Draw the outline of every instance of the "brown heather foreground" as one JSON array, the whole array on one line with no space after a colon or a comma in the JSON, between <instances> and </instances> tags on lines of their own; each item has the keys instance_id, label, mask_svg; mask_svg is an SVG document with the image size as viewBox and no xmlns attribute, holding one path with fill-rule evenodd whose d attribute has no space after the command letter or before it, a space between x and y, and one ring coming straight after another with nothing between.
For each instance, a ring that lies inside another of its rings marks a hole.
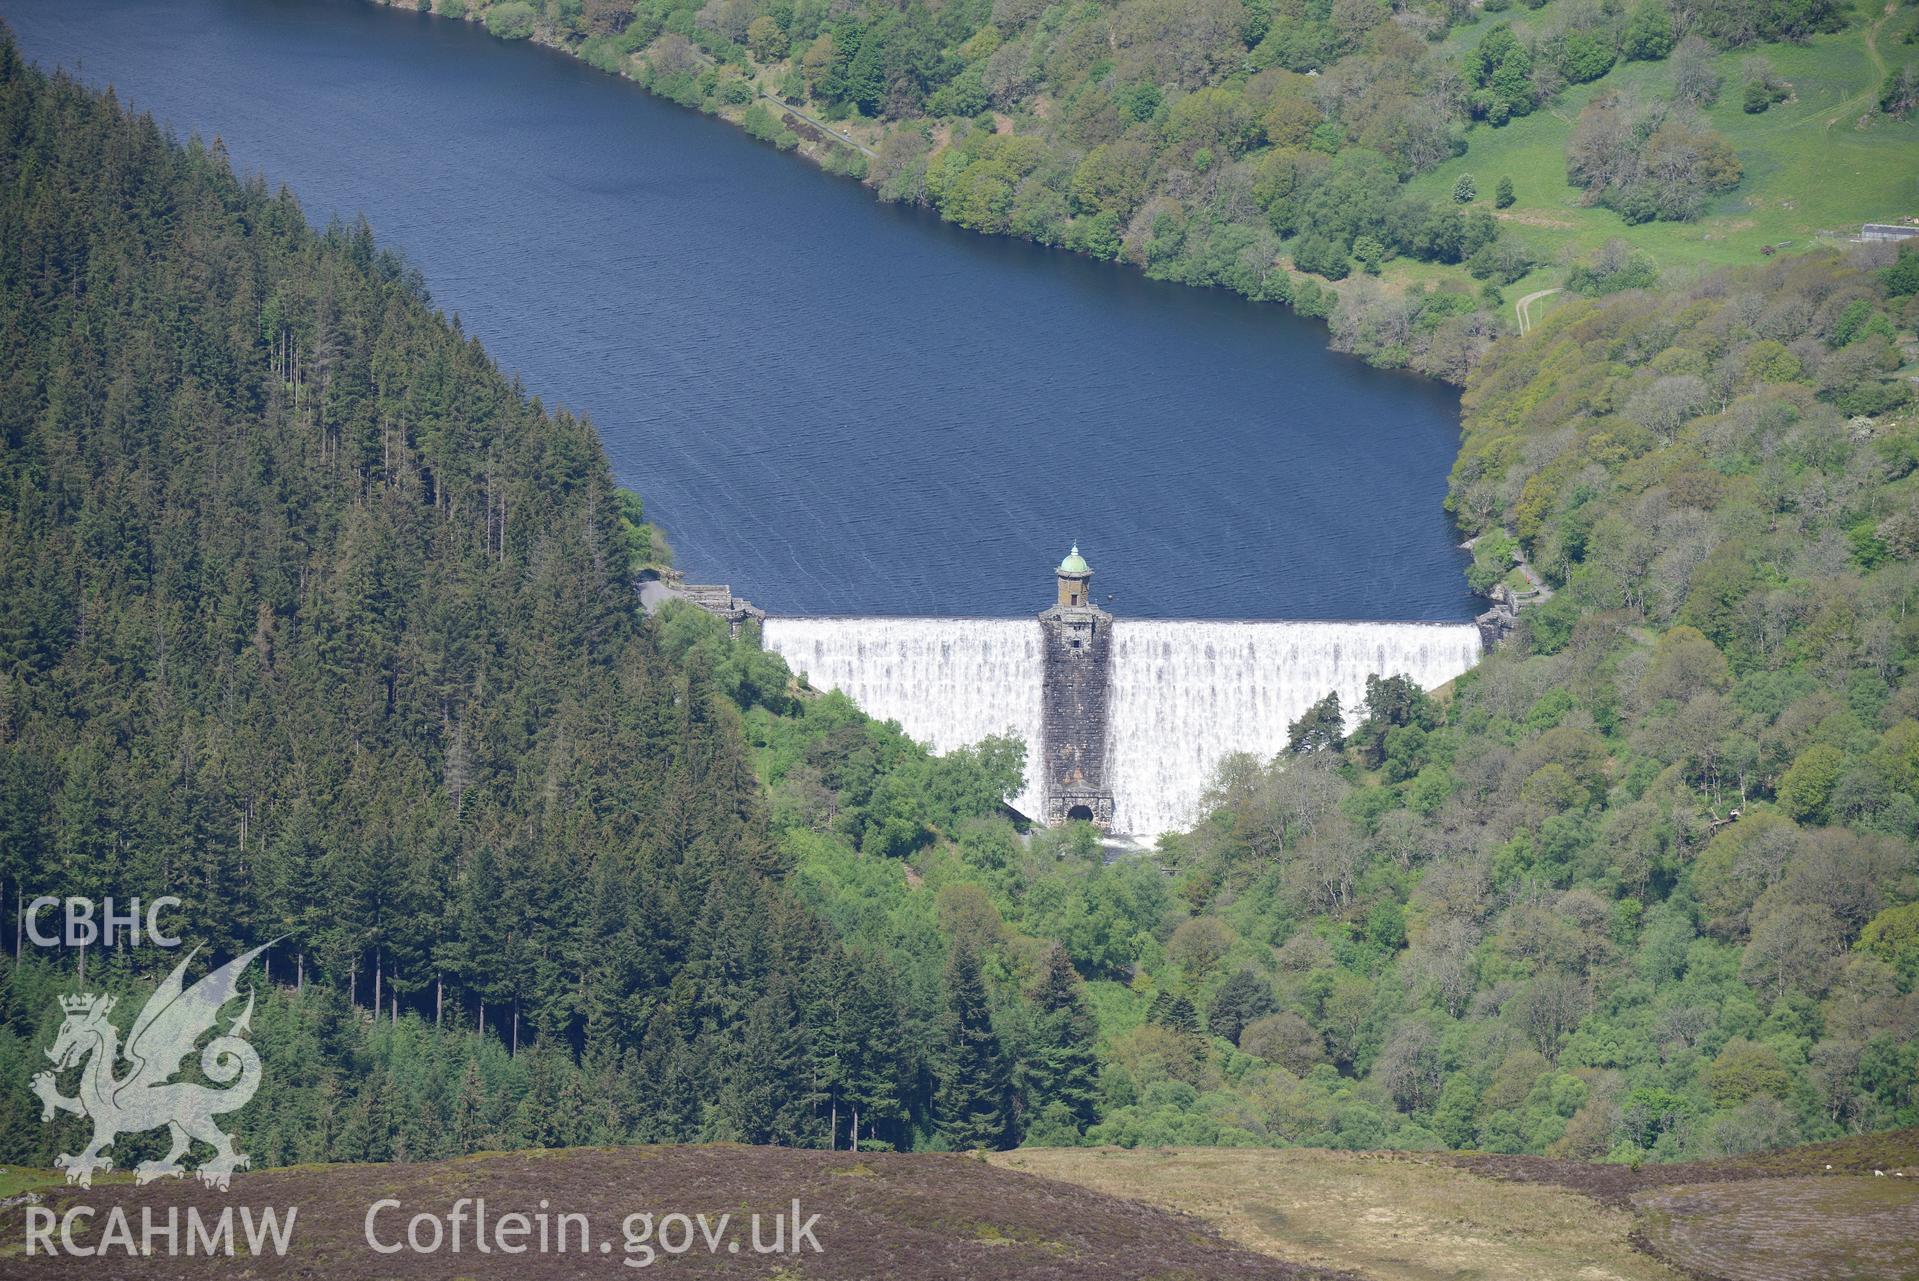
<instances>
[{"instance_id":1,"label":"brown heather foreground","mask_svg":"<svg viewBox=\"0 0 1919 1281\"><path fill-rule=\"evenodd\" d=\"M1672 1281L1895 1281L1919 1277L1919 1130L1904 1130L1744 1157L1673 1165L1633 1167L1520 1156L1207 1149L1146 1150L1086 1149L1022 1150L995 1156L996 1163L1199 1216L1219 1225L1228 1238L1288 1261L1348 1270L1379 1281Z\"/></svg>"},{"instance_id":2,"label":"brown heather foreground","mask_svg":"<svg viewBox=\"0 0 1919 1281\"><path fill-rule=\"evenodd\" d=\"M630 1276L940 1281L997 1278L1198 1281L1340 1281L1331 1273L1283 1261L1228 1242L1202 1220L955 1155L858 1154L716 1145L491 1154L431 1164L304 1167L241 1173L224 1195L188 1180L136 1188L118 1179L86 1191L58 1187L41 1190L54 1210L73 1204L126 1207L137 1233L141 1206L199 1206L202 1216L216 1216L228 1205L300 1207L291 1248L283 1258L23 1258L25 1207L0 1209L0 1277L198 1278L512 1278L516 1281ZM591 1253L482 1255L469 1248L454 1255L375 1254L365 1243L363 1222L370 1203L396 1197L405 1207L380 1218L380 1233L388 1243L402 1238L408 1216L425 1210L443 1218L459 1197L485 1197L490 1219L509 1212L576 1211L588 1215L595 1236ZM661 1257L645 1270L624 1266L619 1224L635 1211L732 1214L741 1252ZM750 1253L746 1215L785 1212L797 1197L804 1215L820 1214L814 1230L823 1252L773 1258ZM81 1243L97 1240L100 1218Z\"/></svg>"},{"instance_id":3,"label":"brown heather foreground","mask_svg":"<svg viewBox=\"0 0 1919 1281\"><path fill-rule=\"evenodd\" d=\"M231 1206L300 1208L287 1258L24 1259L24 1205L0 1209L0 1278L47 1276L154 1278L554 1278L638 1276L936 1281L971 1278L1359 1281L1890 1281L1919 1277L1919 1129L1718 1161L1635 1168L1520 1156L1222 1149L1028 1149L991 1156L857 1154L716 1145L491 1154L432 1164L305 1167L240 1174L226 1195L184 1181L135 1189L117 1172L90 1191L64 1188L50 1172L5 1171L0 1194L36 1185L53 1209L87 1203L99 1212L81 1244L95 1242L107 1207L124 1206L137 1229L141 1207L197 1206L204 1217ZM572 1211L588 1215L594 1236L591 1253L477 1254L470 1238L459 1255L375 1254L363 1239L366 1207L384 1197L404 1204L379 1220L383 1240L399 1240L412 1213L446 1215L459 1197L485 1197L488 1215ZM659 1258L644 1270L622 1265L621 1220L636 1212L730 1214L742 1250ZM748 1250L747 1216L785 1211L797 1197L824 1250L770 1258Z\"/></svg>"},{"instance_id":4,"label":"brown heather foreground","mask_svg":"<svg viewBox=\"0 0 1919 1281\"><path fill-rule=\"evenodd\" d=\"M1905 1129L1735 1158L1633 1169L1535 1158L1469 1155L1452 1158L1466 1169L1504 1179L1574 1188L1611 1206L1630 1205L1637 1217L1633 1243L1673 1265L1683 1275L1708 1281L1896 1281L1919 1277L1919 1129Z\"/></svg>"}]
</instances>

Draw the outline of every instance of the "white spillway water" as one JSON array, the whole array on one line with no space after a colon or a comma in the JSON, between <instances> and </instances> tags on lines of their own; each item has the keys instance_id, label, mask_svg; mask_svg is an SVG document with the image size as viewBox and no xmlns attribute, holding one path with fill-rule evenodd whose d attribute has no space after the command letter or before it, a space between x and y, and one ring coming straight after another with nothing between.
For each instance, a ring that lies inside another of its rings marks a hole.
<instances>
[{"instance_id":1,"label":"white spillway water","mask_svg":"<svg viewBox=\"0 0 1919 1281\"><path fill-rule=\"evenodd\" d=\"M1290 724L1327 692L1338 692L1350 728L1356 725L1367 676L1409 675L1426 690L1439 686L1476 665L1482 644L1474 624L1121 620L1115 622L1109 718L1109 782L1115 797L1115 830L1150 836L1188 826L1220 760L1232 752L1248 752L1268 760L1284 748Z\"/></svg>"},{"instance_id":2,"label":"white spillway water","mask_svg":"<svg viewBox=\"0 0 1919 1281\"><path fill-rule=\"evenodd\" d=\"M1041 702L1043 672L1040 625L1036 619L852 618L772 617L763 623L762 642L817 688L840 690L875 719L897 721L909 736L942 753L1009 731L1026 742L1029 786L1010 803L1023 814L1040 814L1033 764L1040 759L1042 721Z\"/></svg>"},{"instance_id":3,"label":"white spillway water","mask_svg":"<svg viewBox=\"0 0 1919 1281\"><path fill-rule=\"evenodd\" d=\"M1115 797L1115 831L1150 837L1188 825L1219 761L1235 751L1271 758L1283 748L1290 723L1328 691L1337 691L1352 726L1368 675L1409 675L1424 688L1434 688L1470 669L1480 659L1480 635L1472 624L1120 620L1114 622L1109 715L1108 781ZM763 642L818 687L842 690L871 716L897 721L909 735L942 753L1009 730L1027 743L1029 763L1040 760L1043 678L1041 631L1036 619L768 618ZM1042 813L1036 775L1029 765L1029 784L1012 804L1028 816Z\"/></svg>"}]
</instances>

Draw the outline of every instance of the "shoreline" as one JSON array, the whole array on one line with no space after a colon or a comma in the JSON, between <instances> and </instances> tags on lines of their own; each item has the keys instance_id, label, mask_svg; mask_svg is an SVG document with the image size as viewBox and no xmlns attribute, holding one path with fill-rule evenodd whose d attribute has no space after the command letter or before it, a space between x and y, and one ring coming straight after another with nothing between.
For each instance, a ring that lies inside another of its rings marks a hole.
<instances>
[{"instance_id":1,"label":"shoreline","mask_svg":"<svg viewBox=\"0 0 1919 1281\"><path fill-rule=\"evenodd\" d=\"M1334 343L1331 319L1347 288L1369 283L1356 276L1335 283L1296 273L1276 262L1268 273L1291 281L1298 297L1257 296L1221 285L1199 285L1150 274L1142 265L1124 257L1104 258L1066 243L1048 243L1004 232L983 232L948 220L923 201L888 201L866 183L864 175L828 163L833 151L857 148L863 160L879 152L761 88L756 79L750 81L757 95L748 105L715 104L712 110L660 92L630 69L644 64L644 54L636 50L624 56L617 72L600 65L560 39L541 20L526 37L503 37L486 30L487 37L506 44L528 42L598 72L625 80L659 101L723 121L761 143L773 142L778 150L796 152L832 178L853 178L877 203L898 205L934 216L942 226L991 239L1021 240L1030 245L1129 270L1154 283L1193 289L1220 290L1253 305L1278 304L1302 319L1320 322L1323 354L1360 360L1376 372L1401 374L1462 393L1477 360L1454 379L1404 363L1384 363L1355 351L1342 350ZM1518 609L1511 608L1502 626L1488 627L1503 606L1496 594L1468 589L1485 608L1456 619L1257 617L1140 615L1139 622L1369 625L1378 624L1476 628L1481 635L1482 651L1488 653L1511 631ZM1003 621L1028 615L976 615L772 614L739 599L747 613L765 620L835 620L855 618L937 618L943 621ZM798 121L804 130L791 132L791 146L763 136L745 125L746 112L762 103L775 104L788 122ZM371 0L372 5L431 19L445 19L485 28L484 12L442 13L436 6L442 0ZM669 596L688 599L683 593L656 586L656 594L638 593L650 614ZM1464 404L1454 404L1453 413L1459 440L1451 465L1456 466L1465 442ZM1504 327L1488 339L1488 345L1524 334ZM724 65L696 47L695 55L708 70ZM1450 511L1446 512L1456 538L1467 533ZM745 617L720 612L737 631ZM834 143L806 134L806 129L830 133ZM1470 549L1471 539L1459 545ZM875 122L889 130L889 122Z\"/></svg>"},{"instance_id":2,"label":"shoreline","mask_svg":"<svg viewBox=\"0 0 1919 1281\"><path fill-rule=\"evenodd\" d=\"M644 56L638 50L624 56L619 70L610 70L583 56L580 50L555 37L542 19L526 37L510 38L486 34L507 44L526 41L601 73L629 81L651 96L687 110L722 120L756 140L799 155L832 177L852 179L880 203L901 203L931 210L924 202L888 201L867 183L865 174L828 163L835 149L857 149L861 163L880 154L875 150L753 83L757 96L746 105L719 104L712 110L660 93L629 69ZM973 235L1017 240L1130 270L1150 279L1191 289L1220 290L1256 304L1281 306L1303 318L1321 322L1327 351L1363 360L1372 368L1406 373L1457 390L1463 390L1470 367L1456 380L1403 363L1379 362L1357 352L1342 352L1334 345L1331 319L1358 277L1333 282L1293 270L1290 258L1278 259L1270 266L1259 293L1249 293L1218 284L1197 284L1150 275L1141 264L1122 257L1105 258L1069 244L1049 244L1029 237L965 227L941 217L940 221ZM374 6L485 28L484 14L467 9L458 14L443 13L435 6L440 0L369 0ZM766 102L786 114L780 125L793 140L790 145L761 135L746 125L747 110ZM837 141L828 143L790 126L789 121L830 135ZM722 65L700 50L695 54L708 69ZM1489 341L1511 336L1496 316L1500 329Z\"/></svg>"}]
</instances>

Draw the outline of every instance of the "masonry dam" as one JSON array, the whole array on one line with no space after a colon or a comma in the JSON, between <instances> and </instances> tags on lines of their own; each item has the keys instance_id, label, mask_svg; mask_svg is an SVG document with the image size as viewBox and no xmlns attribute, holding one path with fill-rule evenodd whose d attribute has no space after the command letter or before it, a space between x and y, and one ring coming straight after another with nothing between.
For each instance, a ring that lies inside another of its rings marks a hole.
<instances>
[{"instance_id":1,"label":"masonry dam","mask_svg":"<svg viewBox=\"0 0 1919 1281\"><path fill-rule=\"evenodd\" d=\"M1109 831L1148 838L1189 825L1220 761L1233 752L1248 752L1268 760L1284 748L1290 724L1327 692L1336 690L1353 728L1368 676L1407 675L1429 690L1472 668L1482 654L1482 631L1473 623L1118 620L1090 602L1091 569L1075 548L1057 570L1058 600L1035 618L767 617L762 642L818 688L838 689L873 717L897 721L908 735L943 753L992 735L1013 734L1028 747L1025 786L1012 807L1044 823L1086 818Z\"/></svg>"}]
</instances>

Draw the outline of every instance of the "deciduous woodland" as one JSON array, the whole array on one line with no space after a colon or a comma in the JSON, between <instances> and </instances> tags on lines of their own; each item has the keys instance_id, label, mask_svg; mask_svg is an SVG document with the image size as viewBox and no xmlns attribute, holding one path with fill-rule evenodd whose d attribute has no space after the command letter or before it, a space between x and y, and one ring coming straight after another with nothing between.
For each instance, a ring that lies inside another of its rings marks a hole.
<instances>
[{"instance_id":1,"label":"deciduous woodland","mask_svg":"<svg viewBox=\"0 0 1919 1281\"><path fill-rule=\"evenodd\" d=\"M1227 289L1333 319L1335 347L1460 383L1527 293L1584 279L1580 269L1614 237L1663 266L1755 261L1762 251L1907 212L1919 79L1914 12L1826 0L1399 0L951 0L947 4L825 3L820 0L386 0L478 22L503 39L538 38L684 105L725 116L784 149L801 144L829 170L861 178L881 199L921 204L968 230L1021 237L1131 264L1158 278Z\"/></svg>"},{"instance_id":2,"label":"deciduous woodland","mask_svg":"<svg viewBox=\"0 0 1919 1281\"><path fill-rule=\"evenodd\" d=\"M543 409L432 307L421 282L363 226L311 230L288 194L236 179L218 148L170 142L148 119L29 67L0 39L0 664L0 891L185 898L180 932L222 954L278 938L253 1028L268 1074L237 1130L255 1161L414 1160L497 1147L694 1139L927 1148L1091 1143L1458 1147L1632 1160L1695 1157L1919 1122L1919 682L1919 438L1897 370L1919 311L1919 257L1870 246L1709 275L1660 293L1632 286L1630 261L1595 270L1615 292L1572 304L1494 351L1472 379L1450 501L1490 586L1523 554L1558 589L1483 666L1438 694L1379 679L1360 708L1316 708L1279 761L1233 761L1192 830L1109 865L1086 826L1022 835L1001 808L1025 763L1006 741L936 758L693 609L641 615L628 576L649 555L588 423ZM0 964L0 1078L23 1093L82 957L33 947ZM18 1107L0 1112L0 1161L46 1166L76 1135ZM86 983L135 992L176 956L95 949Z\"/></svg>"}]
</instances>

